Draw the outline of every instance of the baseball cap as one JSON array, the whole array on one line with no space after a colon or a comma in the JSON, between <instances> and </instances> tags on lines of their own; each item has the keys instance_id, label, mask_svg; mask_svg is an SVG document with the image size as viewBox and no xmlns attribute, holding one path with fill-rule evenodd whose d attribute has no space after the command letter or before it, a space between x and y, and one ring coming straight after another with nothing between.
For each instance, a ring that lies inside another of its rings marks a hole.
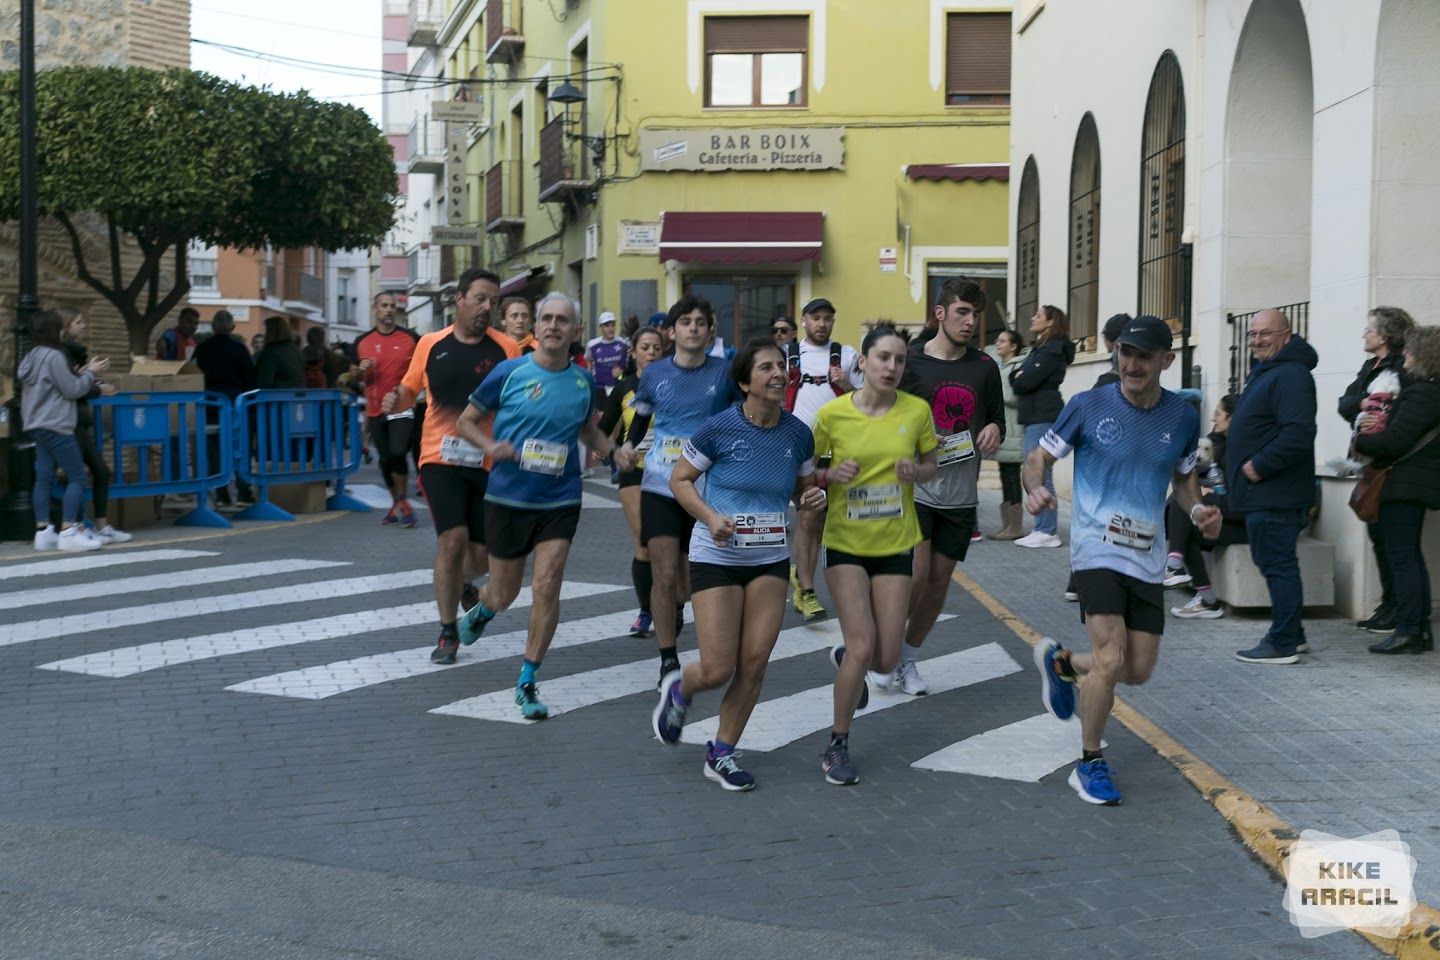
<instances>
[{"instance_id":1,"label":"baseball cap","mask_svg":"<svg viewBox=\"0 0 1440 960\"><path fill-rule=\"evenodd\" d=\"M1154 316L1143 315L1129 321L1115 341L1117 344L1128 344L1148 353L1167 351L1171 348L1173 341L1172 332L1165 322Z\"/></svg>"},{"instance_id":2,"label":"baseball cap","mask_svg":"<svg viewBox=\"0 0 1440 960\"><path fill-rule=\"evenodd\" d=\"M613 312L605 311L600 314L598 320L599 325L613 324L616 323L616 317Z\"/></svg>"},{"instance_id":3,"label":"baseball cap","mask_svg":"<svg viewBox=\"0 0 1440 960\"><path fill-rule=\"evenodd\" d=\"M819 310L829 310L832 314L837 312L829 300L824 298L817 298L806 303L802 310L802 314L808 314L813 313Z\"/></svg>"},{"instance_id":4,"label":"baseball cap","mask_svg":"<svg viewBox=\"0 0 1440 960\"><path fill-rule=\"evenodd\" d=\"M657 327L667 326L667 312L657 311L650 316L647 325Z\"/></svg>"},{"instance_id":5,"label":"baseball cap","mask_svg":"<svg viewBox=\"0 0 1440 960\"><path fill-rule=\"evenodd\" d=\"M1124 329L1133 319L1130 314L1117 313L1107 320L1103 328L1103 339L1114 344Z\"/></svg>"}]
</instances>

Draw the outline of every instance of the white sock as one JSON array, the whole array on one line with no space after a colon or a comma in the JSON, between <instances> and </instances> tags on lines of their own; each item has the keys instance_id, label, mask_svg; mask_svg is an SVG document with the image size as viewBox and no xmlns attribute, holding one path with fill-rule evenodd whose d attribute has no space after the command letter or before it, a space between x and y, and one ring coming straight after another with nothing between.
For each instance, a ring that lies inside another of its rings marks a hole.
<instances>
[{"instance_id":1,"label":"white sock","mask_svg":"<svg viewBox=\"0 0 1440 960\"><path fill-rule=\"evenodd\" d=\"M901 662L914 662L917 660L920 647L915 646L905 643L902 644L901 657Z\"/></svg>"}]
</instances>

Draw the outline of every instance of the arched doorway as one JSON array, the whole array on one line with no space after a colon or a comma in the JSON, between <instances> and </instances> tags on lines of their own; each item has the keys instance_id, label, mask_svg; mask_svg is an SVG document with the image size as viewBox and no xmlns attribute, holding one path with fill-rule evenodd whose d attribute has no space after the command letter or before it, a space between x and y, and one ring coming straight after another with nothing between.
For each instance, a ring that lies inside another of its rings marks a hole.
<instances>
[{"instance_id":1,"label":"arched doorway","mask_svg":"<svg viewBox=\"0 0 1440 960\"><path fill-rule=\"evenodd\" d=\"M1137 305L1139 313L1161 317L1178 332L1185 309L1188 259L1182 248L1185 210L1186 110L1183 80L1177 58L1168 49L1160 58L1153 73L1144 116L1140 178L1140 226Z\"/></svg>"},{"instance_id":2,"label":"arched doorway","mask_svg":"<svg viewBox=\"0 0 1440 960\"><path fill-rule=\"evenodd\" d=\"M1088 348L1101 347L1096 339L1099 307L1098 300L1101 183L1100 150L1097 131L1093 115L1087 112L1082 119L1075 139L1070 178L1068 292L1067 311L1072 339L1084 339Z\"/></svg>"},{"instance_id":3,"label":"arched doorway","mask_svg":"<svg viewBox=\"0 0 1440 960\"><path fill-rule=\"evenodd\" d=\"M1015 329L1025 330L1029 319L1038 307L1038 279L1040 224L1040 202L1037 164L1033 155L1027 158L1023 171L1017 205L1016 249L1017 253Z\"/></svg>"}]
</instances>

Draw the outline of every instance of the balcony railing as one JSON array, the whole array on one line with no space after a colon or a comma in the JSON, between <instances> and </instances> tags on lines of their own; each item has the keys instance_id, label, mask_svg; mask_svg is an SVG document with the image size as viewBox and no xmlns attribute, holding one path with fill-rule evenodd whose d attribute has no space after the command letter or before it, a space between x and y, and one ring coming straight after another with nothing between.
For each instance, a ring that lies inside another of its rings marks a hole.
<instances>
[{"instance_id":1,"label":"balcony railing","mask_svg":"<svg viewBox=\"0 0 1440 960\"><path fill-rule=\"evenodd\" d=\"M409 0L408 17L407 46L433 46L437 43L439 27L444 18L444 13L442 0Z\"/></svg>"},{"instance_id":2,"label":"balcony railing","mask_svg":"<svg viewBox=\"0 0 1440 960\"><path fill-rule=\"evenodd\" d=\"M428 115L419 117L413 122L407 134L408 154L408 172L438 174L443 173L445 144L444 125L430 119Z\"/></svg>"},{"instance_id":3,"label":"balcony railing","mask_svg":"<svg viewBox=\"0 0 1440 960\"><path fill-rule=\"evenodd\" d=\"M522 5L518 0L487 0L484 16L486 31L486 63L512 63L516 61L525 44L525 40L521 31L520 12Z\"/></svg>"},{"instance_id":4,"label":"balcony railing","mask_svg":"<svg viewBox=\"0 0 1440 960\"><path fill-rule=\"evenodd\" d=\"M307 304L323 310L325 303L325 281L320 277L304 271L286 269L284 280L284 293L283 300Z\"/></svg>"},{"instance_id":5,"label":"balcony railing","mask_svg":"<svg viewBox=\"0 0 1440 960\"><path fill-rule=\"evenodd\" d=\"M586 176L582 141L567 136L563 119L558 117L541 128L539 144L539 191L536 198L540 202L562 202L583 197L593 184L592 178Z\"/></svg>"},{"instance_id":6,"label":"balcony railing","mask_svg":"<svg viewBox=\"0 0 1440 960\"><path fill-rule=\"evenodd\" d=\"M408 286L411 292L432 292L437 289L439 277L439 251L433 248L413 250L408 256Z\"/></svg>"},{"instance_id":7,"label":"balcony railing","mask_svg":"<svg viewBox=\"0 0 1440 960\"><path fill-rule=\"evenodd\" d=\"M1253 359L1250 345L1247 335L1249 322L1261 311L1255 310L1241 314L1227 314L1227 322L1231 328L1229 393L1237 393L1242 390L1251 368ZM1277 308L1289 321L1292 332L1308 339L1309 300L1282 306Z\"/></svg>"},{"instance_id":8,"label":"balcony railing","mask_svg":"<svg viewBox=\"0 0 1440 960\"><path fill-rule=\"evenodd\" d=\"M492 233L524 228L523 185L519 161L500 161L493 165L485 176L485 231Z\"/></svg>"}]
</instances>

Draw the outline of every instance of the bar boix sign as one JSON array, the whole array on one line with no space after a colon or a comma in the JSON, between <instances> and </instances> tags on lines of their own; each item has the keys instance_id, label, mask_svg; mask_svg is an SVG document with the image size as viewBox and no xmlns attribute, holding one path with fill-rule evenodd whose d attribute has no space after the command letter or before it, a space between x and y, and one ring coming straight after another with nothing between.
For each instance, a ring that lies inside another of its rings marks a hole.
<instances>
[{"instance_id":1,"label":"bar boix sign","mask_svg":"<svg viewBox=\"0 0 1440 960\"><path fill-rule=\"evenodd\" d=\"M641 171L695 171L699 172L844 169L844 127L723 127L670 129L650 128L640 130Z\"/></svg>"}]
</instances>

